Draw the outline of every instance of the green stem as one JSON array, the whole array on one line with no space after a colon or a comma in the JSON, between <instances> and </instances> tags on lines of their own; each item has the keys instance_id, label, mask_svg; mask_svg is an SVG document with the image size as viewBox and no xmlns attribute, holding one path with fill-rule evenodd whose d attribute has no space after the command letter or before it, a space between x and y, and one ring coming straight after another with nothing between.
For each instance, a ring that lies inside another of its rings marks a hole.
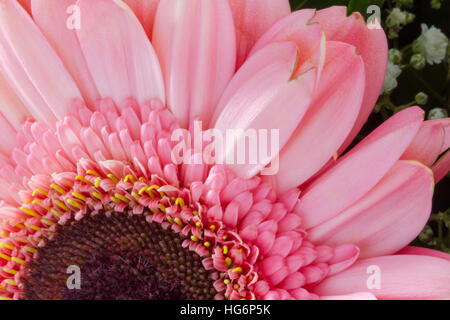
<instances>
[{"instance_id":1,"label":"green stem","mask_svg":"<svg viewBox=\"0 0 450 320\"><path fill-rule=\"evenodd\" d=\"M417 72L412 69L409 69L411 73L426 89L430 94L432 96L437 100L438 100L440 104L445 105L446 102L444 98L437 92L424 80L422 78Z\"/></svg>"}]
</instances>

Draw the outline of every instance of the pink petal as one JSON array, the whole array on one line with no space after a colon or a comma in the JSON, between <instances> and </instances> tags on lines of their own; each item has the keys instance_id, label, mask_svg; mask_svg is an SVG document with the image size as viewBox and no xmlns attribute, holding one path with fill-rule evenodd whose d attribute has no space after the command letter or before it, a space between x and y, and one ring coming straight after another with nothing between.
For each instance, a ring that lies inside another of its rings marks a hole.
<instances>
[{"instance_id":1,"label":"pink petal","mask_svg":"<svg viewBox=\"0 0 450 320\"><path fill-rule=\"evenodd\" d=\"M16 136L17 132L7 119L0 113L0 126L1 130L0 139L0 152L2 152L6 155L9 155L12 150L16 147Z\"/></svg>"},{"instance_id":2,"label":"pink petal","mask_svg":"<svg viewBox=\"0 0 450 320\"><path fill-rule=\"evenodd\" d=\"M226 1L204 1L200 0L184 1L168 0L161 3L157 12L153 37L153 43L160 59L165 79L167 97L169 106L182 126L186 128L195 120L202 120L204 129L208 128L211 116L214 112L214 108L233 74L235 69L236 55L236 36L230 7Z\"/></svg>"},{"instance_id":3,"label":"pink petal","mask_svg":"<svg viewBox=\"0 0 450 320\"><path fill-rule=\"evenodd\" d=\"M355 47L339 42L328 42L327 47L327 57L318 88L310 108L286 146L283 149L280 155L280 169L277 176L278 186L278 192L282 192L303 183L315 173L333 156L344 141L353 126L359 111L363 97L365 84L364 65L361 58L355 54ZM299 159L299 155L304 155Z\"/></svg>"},{"instance_id":4,"label":"pink petal","mask_svg":"<svg viewBox=\"0 0 450 320\"><path fill-rule=\"evenodd\" d=\"M154 22L158 5L159 5L160 0L124 0L127 4L133 11L141 23L149 39L151 39Z\"/></svg>"},{"instance_id":5,"label":"pink petal","mask_svg":"<svg viewBox=\"0 0 450 320\"><path fill-rule=\"evenodd\" d=\"M82 94L89 106L93 106L96 99L100 97L88 68L77 37L74 29L69 29L67 25L68 21L71 17L76 17L76 12L70 10L71 6L76 4L77 0L32 0L31 7L34 20L47 39L61 59L77 84ZM80 18L82 17L80 11Z\"/></svg>"},{"instance_id":6,"label":"pink petal","mask_svg":"<svg viewBox=\"0 0 450 320\"><path fill-rule=\"evenodd\" d=\"M421 247L407 246L395 254L406 255L420 255L436 257L450 261L450 254L440 251L424 248Z\"/></svg>"},{"instance_id":7,"label":"pink petal","mask_svg":"<svg viewBox=\"0 0 450 320\"><path fill-rule=\"evenodd\" d=\"M22 6L28 13L31 13L31 0L18 0L18 1Z\"/></svg>"},{"instance_id":8,"label":"pink petal","mask_svg":"<svg viewBox=\"0 0 450 320\"><path fill-rule=\"evenodd\" d=\"M7 120L17 129L19 129L21 125L27 118L31 116L23 104L17 96L12 88L4 77L0 70L0 111Z\"/></svg>"},{"instance_id":9,"label":"pink petal","mask_svg":"<svg viewBox=\"0 0 450 320\"><path fill-rule=\"evenodd\" d=\"M243 130L242 134L225 139L223 151L216 158L217 163L226 163L240 178L250 178L255 175L275 157L291 136L310 104L315 78L315 70L313 69L301 75L297 79L292 79L293 68L295 68L298 51L297 47L294 43L284 42L278 42L270 45L258 52L245 63L231 82L223 98L225 102L223 110L216 123L215 128L221 131L225 138L227 130ZM265 143L263 140L246 143L245 133L253 134L258 140L261 130L265 130L268 140L271 140L274 130L279 130L279 146L271 145L266 152L257 147ZM239 160L239 156L245 156L244 162ZM246 146L246 148L238 150L239 146ZM282 105L283 112L279 112ZM221 100L219 107L223 104Z\"/></svg>"},{"instance_id":10,"label":"pink petal","mask_svg":"<svg viewBox=\"0 0 450 320\"><path fill-rule=\"evenodd\" d=\"M381 125L354 148L339 160L329 169L304 190L300 198L300 202L296 211L302 216L304 227L310 228L318 225L328 220L359 199L377 184L403 153L417 133L422 122L424 111L417 107L412 107L399 112Z\"/></svg>"},{"instance_id":11,"label":"pink petal","mask_svg":"<svg viewBox=\"0 0 450 320\"><path fill-rule=\"evenodd\" d=\"M32 115L38 120L53 126L56 118L61 119L67 114L67 109L71 99L81 97L78 89L62 62L29 16L17 2L12 0L5 0L0 3L0 64L7 78L19 97L24 103Z\"/></svg>"},{"instance_id":12,"label":"pink petal","mask_svg":"<svg viewBox=\"0 0 450 320\"><path fill-rule=\"evenodd\" d=\"M417 162L407 161L398 161L372 190L354 204L326 222L309 230L309 236L312 242L335 246L347 243L352 243L360 247L360 257L369 257L390 254L394 253L408 244L420 233L430 216L434 184L433 177L430 169Z\"/></svg>"},{"instance_id":13,"label":"pink petal","mask_svg":"<svg viewBox=\"0 0 450 320\"><path fill-rule=\"evenodd\" d=\"M231 8L237 33L237 68L239 68L244 62L253 46L261 35L278 20L290 13L290 5L288 0L228 0Z\"/></svg>"},{"instance_id":14,"label":"pink petal","mask_svg":"<svg viewBox=\"0 0 450 320\"><path fill-rule=\"evenodd\" d=\"M150 42L147 37L144 30L129 7L119 0L110 1L106 0L98 0L94 2L89 0L79 0L78 5L82 13L82 27L76 31L89 69L99 92L102 97L112 97L116 104L121 105L128 97L134 97L140 104L155 98L165 101L164 88L161 71L157 57Z\"/></svg>"},{"instance_id":15,"label":"pink petal","mask_svg":"<svg viewBox=\"0 0 450 320\"><path fill-rule=\"evenodd\" d=\"M311 9L307 9L294 12L279 21L274 25L265 33L261 37L250 52L250 56L270 43L282 41L291 41L296 43L299 48L298 69L298 74L313 67L317 69L317 81L319 81L323 65L325 61L325 53L326 51L325 38L319 24L312 24L311 20L314 16L315 10Z\"/></svg>"},{"instance_id":16,"label":"pink petal","mask_svg":"<svg viewBox=\"0 0 450 320\"><path fill-rule=\"evenodd\" d=\"M407 255L397 255L393 256L385 256L361 260L357 262L350 268L338 274L326 279L311 290L316 294L328 296L329 295L342 295L351 294L355 292L371 292L379 299L445 299L450 297L450 262L446 260L429 256ZM376 271L379 271L380 287L379 289L374 288L372 280L377 276Z\"/></svg>"},{"instance_id":17,"label":"pink petal","mask_svg":"<svg viewBox=\"0 0 450 320\"><path fill-rule=\"evenodd\" d=\"M435 184L441 181L450 171L450 150L449 150L442 156L439 159L432 167L433 172L435 180Z\"/></svg>"},{"instance_id":18,"label":"pink petal","mask_svg":"<svg viewBox=\"0 0 450 320\"><path fill-rule=\"evenodd\" d=\"M443 127L441 123L437 123L428 121L425 121L422 125L417 135L413 140L408 148L402 156L401 159L408 160L416 160L420 162L429 167L431 167L441 153L444 144L445 136L445 132Z\"/></svg>"},{"instance_id":19,"label":"pink petal","mask_svg":"<svg viewBox=\"0 0 450 320\"><path fill-rule=\"evenodd\" d=\"M357 293L353 293L344 295L330 296L323 296L319 298L322 300L377 300L376 296L373 294L369 292L359 292Z\"/></svg>"},{"instance_id":20,"label":"pink petal","mask_svg":"<svg viewBox=\"0 0 450 320\"><path fill-rule=\"evenodd\" d=\"M354 126L346 141L340 150L344 151L358 133L366 121L376 103L382 88L384 82L387 65L387 60L388 49L386 36L382 28L367 28L363 17L358 13L354 13L348 17L346 15L347 8L342 6L335 6L323 10L319 10L313 20L313 22L318 22L325 33L327 40L342 41L355 46L362 57L365 65L366 85L365 93L360 113Z\"/></svg>"}]
</instances>

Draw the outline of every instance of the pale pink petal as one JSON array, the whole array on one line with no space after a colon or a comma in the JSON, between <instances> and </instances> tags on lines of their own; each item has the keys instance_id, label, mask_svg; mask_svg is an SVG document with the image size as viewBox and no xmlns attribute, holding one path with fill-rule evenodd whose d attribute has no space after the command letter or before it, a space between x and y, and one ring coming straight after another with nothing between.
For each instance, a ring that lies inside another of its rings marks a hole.
<instances>
[{"instance_id":1,"label":"pale pink petal","mask_svg":"<svg viewBox=\"0 0 450 320\"><path fill-rule=\"evenodd\" d=\"M344 295L330 296L323 296L319 298L322 300L377 300L376 296L373 294L369 292L359 292L357 293L352 293Z\"/></svg>"},{"instance_id":2,"label":"pale pink petal","mask_svg":"<svg viewBox=\"0 0 450 320\"><path fill-rule=\"evenodd\" d=\"M159 5L160 0L124 0L127 4L133 11L141 23L149 39L151 39L154 22L158 5Z\"/></svg>"},{"instance_id":3,"label":"pale pink petal","mask_svg":"<svg viewBox=\"0 0 450 320\"><path fill-rule=\"evenodd\" d=\"M435 183L437 183L441 181L450 171L450 150L449 150L442 156L439 159L432 167L433 173L434 173Z\"/></svg>"},{"instance_id":4,"label":"pale pink petal","mask_svg":"<svg viewBox=\"0 0 450 320\"><path fill-rule=\"evenodd\" d=\"M242 130L233 136L226 137L223 150L215 159L220 163L227 163L232 170L242 178L249 178L255 175L276 156L292 134L309 106L312 96L315 77L315 70L313 69L293 79L292 74L295 69L298 52L297 46L291 42L278 42L270 45L259 51L248 60L238 72L224 95L226 102L223 110L214 127L219 130L226 136L226 130ZM275 131L279 133L279 145L271 144L264 153L259 145L267 143L260 136L260 129L267 133L267 140L271 141ZM250 137L251 142L246 142L246 135ZM229 90L233 91L234 95L229 95Z\"/></svg>"},{"instance_id":5,"label":"pale pink petal","mask_svg":"<svg viewBox=\"0 0 450 320\"><path fill-rule=\"evenodd\" d=\"M307 228L313 227L335 216L344 209L359 199L366 193L375 186L394 164L409 145L418 131L423 119L424 111L417 107L412 107L398 113L386 121L349 152L339 160L329 169L304 190L300 198L300 202L296 210L303 219L303 225Z\"/></svg>"},{"instance_id":6,"label":"pale pink petal","mask_svg":"<svg viewBox=\"0 0 450 320\"><path fill-rule=\"evenodd\" d=\"M76 19L80 18L80 27L82 27L81 23L82 13L74 6L78 0L32 0L31 5L33 18L36 23L63 62L77 84L82 94L89 106L93 107L95 100L100 97L86 63L74 28L76 28Z\"/></svg>"},{"instance_id":7,"label":"pale pink petal","mask_svg":"<svg viewBox=\"0 0 450 320\"><path fill-rule=\"evenodd\" d=\"M297 74L301 73L315 66L317 73L317 81L319 81L323 65L325 61L326 45L325 37L319 25L310 23L316 11L311 9L306 9L294 12L279 21L266 32L261 37L250 52L250 56L270 43L282 41L291 41L296 43L299 48L298 67Z\"/></svg>"},{"instance_id":8,"label":"pale pink petal","mask_svg":"<svg viewBox=\"0 0 450 320\"><path fill-rule=\"evenodd\" d=\"M61 119L66 115L69 103L74 98L81 98L79 90L57 55L30 17L15 0L5 0L0 2L0 64L7 78L21 100L36 119L53 126L56 118Z\"/></svg>"},{"instance_id":9,"label":"pale pink petal","mask_svg":"<svg viewBox=\"0 0 450 320\"><path fill-rule=\"evenodd\" d=\"M354 204L333 218L309 230L308 234L311 240L317 243L333 246L349 243L357 245L360 249L360 257L368 257L391 254L396 252L411 242L422 230L430 216L434 183L431 170L418 162L408 161L398 161L372 190Z\"/></svg>"},{"instance_id":10,"label":"pale pink petal","mask_svg":"<svg viewBox=\"0 0 450 320\"><path fill-rule=\"evenodd\" d=\"M21 124L29 117L31 116L23 104L17 96L8 82L0 71L0 111L3 115L16 129L20 128Z\"/></svg>"},{"instance_id":11,"label":"pale pink petal","mask_svg":"<svg viewBox=\"0 0 450 320\"><path fill-rule=\"evenodd\" d=\"M139 22L129 7L121 1L96 0L95 2L88 0L78 0L82 16L82 27L76 30L79 41L88 66L98 90L102 97L111 97L119 106L129 97L135 98L139 103L143 103L154 98L158 98L163 102L165 101L164 88L160 66L156 55L151 44Z\"/></svg>"},{"instance_id":12,"label":"pale pink petal","mask_svg":"<svg viewBox=\"0 0 450 320\"><path fill-rule=\"evenodd\" d=\"M277 21L290 13L290 5L288 0L228 0L231 8L235 24L237 35L237 69L242 65L253 46L261 35L267 30Z\"/></svg>"},{"instance_id":13,"label":"pale pink petal","mask_svg":"<svg viewBox=\"0 0 450 320\"><path fill-rule=\"evenodd\" d=\"M280 169L277 175L278 192L282 192L303 183L321 168L337 151L349 133L353 126L360 108L364 92L365 80L364 65L360 57L356 55L354 47L340 42L328 42L327 47L327 59L321 77L318 88L315 94L310 108L286 146L283 149L280 155Z\"/></svg>"},{"instance_id":14,"label":"pale pink petal","mask_svg":"<svg viewBox=\"0 0 450 320\"><path fill-rule=\"evenodd\" d=\"M17 132L7 119L0 112L0 126L1 130L0 139L0 152L2 152L6 155L9 155L12 150L16 147L16 136Z\"/></svg>"},{"instance_id":15,"label":"pale pink petal","mask_svg":"<svg viewBox=\"0 0 450 320\"><path fill-rule=\"evenodd\" d=\"M180 125L186 128L190 126L194 120L202 120L204 129L209 128L209 122L220 97L234 73L236 57L236 38L232 15L229 5L226 0L216 1L200 0L184 1L169 0L161 2L158 9L153 34L153 43L160 59L165 80L168 105L178 120Z\"/></svg>"},{"instance_id":16,"label":"pale pink petal","mask_svg":"<svg viewBox=\"0 0 450 320\"><path fill-rule=\"evenodd\" d=\"M360 113L354 126L346 141L341 148L341 152L346 148L356 136L368 118L379 96L384 82L387 63L388 46L386 36L381 27L369 28L367 27L363 17L358 13L354 13L347 17L347 8L342 6L336 6L318 11L313 21L319 23L326 36L327 40L342 41L350 44L356 47L358 52L362 57L365 64L366 86L365 93Z\"/></svg>"},{"instance_id":17,"label":"pale pink petal","mask_svg":"<svg viewBox=\"0 0 450 320\"><path fill-rule=\"evenodd\" d=\"M338 274L326 279L315 287L311 291L322 296L351 294L355 292L369 292L375 295L379 299L450 299L450 261L434 257L414 255L395 255L393 256L385 256L360 260L348 269ZM379 279L379 283L375 280Z\"/></svg>"},{"instance_id":18,"label":"pale pink petal","mask_svg":"<svg viewBox=\"0 0 450 320\"><path fill-rule=\"evenodd\" d=\"M450 148L450 118L444 118L440 119L437 119L424 122L428 125L432 125L432 126L440 124L443 128L444 132L444 142L442 146L441 153L442 153L446 151Z\"/></svg>"},{"instance_id":19,"label":"pale pink petal","mask_svg":"<svg viewBox=\"0 0 450 320\"><path fill-rule=\"evenodd\" d=\"M431 167L441 153L444 144L445 136L445 132L443 127L441 123L437 123L428 121L425 121L422 125L417 135L413 140L408 148L402 156L401 159L408 160L416 160L420 162L429 167Z\"/></svg>"},{"instance_id":20,"label":"pale pink petal","mask_svg":"<svg viewBox=\"0 0 450 320\"><path fill-rule=\"evenodd\" d=\"M420 247L408 246L401 250L396 253L396 254L405 255L403 254L410 255L422 255L435 257L445 259L449 261L450 261L450 254L441 251L430 249Z\"/></svg>"}]
</instances>

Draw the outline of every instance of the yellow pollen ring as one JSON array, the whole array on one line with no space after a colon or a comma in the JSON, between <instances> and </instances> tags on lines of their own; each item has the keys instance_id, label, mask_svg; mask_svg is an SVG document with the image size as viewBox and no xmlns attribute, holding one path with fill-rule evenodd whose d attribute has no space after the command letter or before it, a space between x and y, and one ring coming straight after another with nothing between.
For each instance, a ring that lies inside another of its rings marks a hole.
<instances>
[{"instance_id":1,"label":"yellow pollen ring","mask_svg":"<svg viewBox=\"0 0 450 320\"><path fill-rule=\"evenodd\" d=\"M110 174L107 174L107 177L111 179L116 185L119 181L112 173L108 173Z\"/></svg>"},{"instance_id":2,"label":"yellow pollen ring","mask_svg":"<svg viewBox=\"0 0 450 320\"><path fill-rule=\"evenodd\" d=\"M49 194L45 191L41 189L35 189L32 194L33 198L34 197L38 194L41 194L47 197L48 195Z\"/></svg>"},{"instance_id":3,"label":"yellow pollen ring","mask_svg":"<svg viewBox=\"0 0 450 320\"><path fill-rule=\"evenodd\" d=\"M59 193L59 194L64 195L66 193L64 189L61 187L55 184L51 184L50 187L52 189L53 189Z\"/></svg>"},{"instance_id":4,"label":"yellow pollen ring","mask_svg":"<svg viewBox=\"0 0 450 320\"><path fill-rule=\"evenodd\" d=\"M185 205L185 203L183 199L179 197L178 197L175 202L175 204L180 206L181 210Z\"/></svg>"},{"instance_id":5,"label":"yellow pollen ring","mask_svg":"<svg viewBox=\"0 0 450 320\"><path fill-rule=\"evenodd\" d=\"M24 207L20 207L20 211L21 210L27 214L34 217L38 218L42 217L34 211L30 209Z\"/></svg>"},{"instance_id":6,"label":"yellow pollen ring","mask_svg":"<svg viewBox=\"0 0 450 320\"><path fill-rule=\"evenodd\" d=\"M115 193L114 197L115 195L115 197L123 202L128 204L130 201L130 200L126 198L126 197L121 194L117 193Z\"/></svg>"},{"instance_id":7,"label":"yellow pollen ring","mask_svg":"<svg viewBox=\"0 0 450 320\"><path fill-rule=\"evenodd\" d=\"M79 193L74 192L73 191L72 196L75 198L84 202L86 202L87 199L86 196L83 195Z\"/></svg>"},{"instance_id":8,"label":"yellow pollen ring","mask_svg":"<svg viewBox=\"0 0 450 320\"><path fill-rule=\"evenodd\" d=\"M87 176L88 175L94 175L92 176L100 177L100 174L94 170L90 170L92 169L86 171Z\"/></svg>"}]
</instances>

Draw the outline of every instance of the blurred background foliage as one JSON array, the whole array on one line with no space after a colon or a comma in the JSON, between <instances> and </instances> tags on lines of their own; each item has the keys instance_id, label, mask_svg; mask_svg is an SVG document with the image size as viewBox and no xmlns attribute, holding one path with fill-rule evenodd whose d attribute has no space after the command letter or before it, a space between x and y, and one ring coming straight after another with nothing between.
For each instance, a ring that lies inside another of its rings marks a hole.
<instances>
[{"instance_id":1,"label":"blurred background foliage","mask_svg":"<svg viewBox=\"0 0 450 320\"><path fill-rule=\"evenodd\" d=\"M423 23L429 28L434 26L448 39L450 35L450 0L290 0L292 10L311 8L321 9L336 5L343 5L348 7L348 14L358 11L367 19L370 15L367 11L368 6L377 5L381 8L381 23L388 36L391 60L400 74L395 74L396 87L382 94L370 118L357 139L358 142L385 120L403 108L413 105L420 105L426 112L426 118L444 117L450 115L450 74L449 70L450 56L450 45L447 45L446 57L439 63L428 63L418 54L417 41L423 32ZM450 174L436 186L433 202L433 212L428 223L422 232L413 243L413 245L436 249L450 253Z\"/></svg>"}]
</instances>

